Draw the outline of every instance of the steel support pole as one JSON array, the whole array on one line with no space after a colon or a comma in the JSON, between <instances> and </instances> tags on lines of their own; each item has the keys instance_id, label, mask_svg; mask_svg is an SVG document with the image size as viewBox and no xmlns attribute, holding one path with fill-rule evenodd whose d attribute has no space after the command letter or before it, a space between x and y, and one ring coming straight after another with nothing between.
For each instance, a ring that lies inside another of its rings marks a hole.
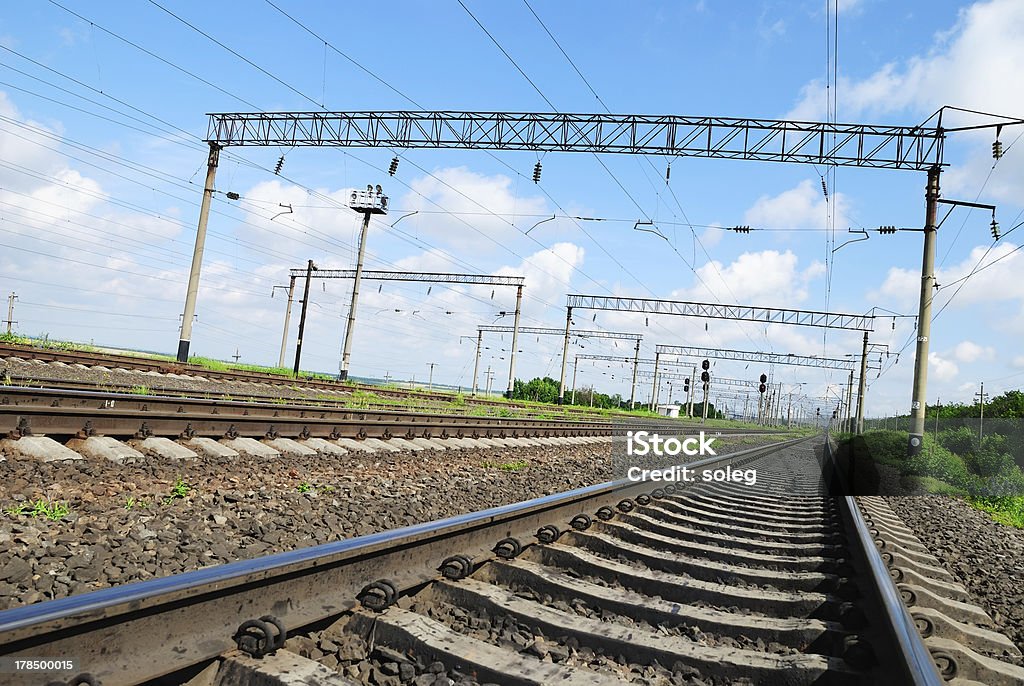
<instances>
[{"instance_id":1,"label":"steel support pole","mask_svg":"<svg viewBox=\"0 0 1024 686\"><path fill-rule=\"evenodd\" d=\"M575 405L576 378L578 365L578 356L574 356L572 384L571 397L570 404Z\"/></svg>"},{"instance_id":2,"label":"steel support pole","mask_svg":"<svg viewBox=\"0 0 1024 686\"><path fill-rule=\"evenodd\" d=\"M284 368L285 362L288 334L290 323L291 310L293 302L295 283L295 277L291 276L289 285L287 301L282 337L278 367Z\"/></svg>"},{"instance_id":3,"label":"steel support pole","mask_svg":"<svg viewBox=\"0 0 1024 686\"><path fill-rule=\"evenodd\" d=\"M483 331L478 330L473 376L473 384L472 397L476 397L478 389L478 371L481 353Z\"/></svg>"},{"instance_id":4,"label":"steel support pole","mask_svg":"<svg viewBox=\"0 0 1024 686\"><path fill-rule=\"evenodd\" d=\"M564 404L565 377L571 325L572 307L567 307L567 313L565 330L561 366L561 370L559 388L558 405Z\"/></svg>"},{"instance_id":5,"label":"steel support pole","mask_svg":"<svg viewBox=\"0 0 1024 686\"><path fill-rule=\"evenodd\" d=\"M512 348L510 353L509 374L508 387L506 393L506 398L511 399L513 394L515 375L515 359L517 351L517 345L521 311L523 285L517 286L516 303L514 315L513 333L512 340Z\"/></svg>"},{"instance_id":6,"label":"steel support pole","mask_svg":"<svg viewBox=\"0 0 1024 686\"><path fill-rule=\"evenodd\" d=\"M925 429L925 416L931 312L935 280L934 269L936 236L937 230L936 221L937 205L939 197L941 167L935 166L929 169L926 190L926 218L924 228L924 238L916 352L911 413L911 424L909 428L908 449L908 456L913 456L921 452L923 445L923 436Z\"/></svg>"},{"instance_id":7,"label":"steel support pole","mask_svg":"<svg viewBox=\"0 0 1024 686\"><path fill-rule=\"evenodd\" d=\"M652 388L651 411L657 412L658 397L659 395L659 375L660 353L656 352L655 359L654 372L652 384Z\"/></svg>"},{"instance_id":8,"label":"steel support pole","mask_svg":"<svg viewBox=\"0 0 1024 686\"><path fill-rule=\"evenodd\" d=\"M866 389L867 357L869 333L865 331L863 337L863 344L860 370L856 417L856 434L863 434L864 412L864 404ZM923 436L924 428L924 409L922 408L921 436Z\"/></svg>"},{"instance_id":9,"label":"steel support pole","mask_svg":"<svg viewBox=\"0 0 1024 686\"><path fill-rule=\"evenodd\" d=\"M853 371L851 368L849 376L846 409L844 423L845 431L852 433L855 429L852 392L853 386Z\"/></svg>"},{"instance_id":10,"label":"steel support pole","mask_svg":"<svg viewBox=\"0 0 1024 686\"><path fill-rule=\"evenodd\" d=\"M702 423L703 424L706 422L708 406L709 394L709 382L702 382L704 391L703 400Z\"/></svg>"},{"instance_id":11,"label":"steel support pole","mask_svg":"<svg viewBox=\"0 0 1024 686\"><path fill-rule=\"evenodd\" d=\"M693 398L695 391L695 386L697 378L697 368L693 366L691 377L690 390L688 396L688 416L693 418Z\"/></svg>"},{"instance_id":12,"label":"steel support pole","mask_svg":"<svg viewBox=\"0 0 1024 686\"><path fill-rule=\"evenodd\" d=\"M313 260L309 260L307 266L306 278L304 287L304 291L300 316L299 326L293 370L293 375L297 377L299 373L301 353L307 312L311 279L312 272L315 268Z\"/></svg>"},{"instance_id":13,"label":"steel support pole","mask_svg":"<svg viewBox=\"0 0 1024 686\"><path fill-rule=\"evenodd\" d=\"M371 212L367 211L364 215L358 247L356 268L353 280L353 288L343 347L343 352L339 377L341 381L347 380L349 375L352 342L356 317L356 312L363 267L365 248L371 216Z\"/></svg>"},{"instance_id":14,"label":"steel support pole","mask_svg":"<svg viewBox=\"0 0 1024 686\"><path fill-rule=\"evenodd\" d=\"M635 347L635 352L632 377L630 403L630 409L633 410L635 406L635 398L637 377L641 340L637 339Z\"/></svg>"},{"instance_id":15,"label":"steel support pole","mask_svg":"<svg viewBox=\"0 0 1024 686\"><path fill-rule=\"evenodd\" d=\"M199 283L210 207L214 190L216 172L219 161L220 146L212 141L209 146L208 166L201 205L196 238L187 290L176 361L183 363L187 362L188 358Z\"/></svg>"}]
</instances>

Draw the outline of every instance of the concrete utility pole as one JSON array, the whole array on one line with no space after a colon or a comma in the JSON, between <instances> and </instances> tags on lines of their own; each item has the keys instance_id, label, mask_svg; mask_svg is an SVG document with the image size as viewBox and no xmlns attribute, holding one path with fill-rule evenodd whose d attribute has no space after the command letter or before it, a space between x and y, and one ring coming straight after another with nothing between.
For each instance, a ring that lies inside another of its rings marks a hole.
<instances>
[{"instance_id":1,"label":"concrete utility pole","mask_svg":"<svg viewBox=\"0 0 1024 686\"><path fill-rule=\"evenodd\" d=\"M201 205L196 238L188 283L180 336L176 360L181 363L187 362L188 358L203 256L210 207L215 188L215 180L221 146L214 142L209 142L208 166Z\"/></svg>"},{"instance_id":2,"label":"concrete utility pole","mask_svg":"<svg viewBox=\"0 0 1024 686\"><path fill-rule=\"evenodd\" d=\"M984 412L985 402L988 396L984 391L984 383L982 382L980 386L980 391L974 395L980 401L980 413L979 436L979 447L980 449L983 439L983 430Z\"/></svg>"},{"instance_id":3,"label":"concrete utility pole","mask_svg":"<svg viewBox=\"0 0 1024 686\"><path fill-rule=\"evenodd\" d=\"M13 320L14 306L14 302L18 297L15 292L11 292L8 298L8 312L6 322L7 327L6 328L7 334L12 334L12 325L18 323Z\"/></svg>"},{"instance_id":4,"label":"concrete utility pole","mask_svg":"<svg viewBox=\"0 0 1024 686\"><path fill-rule=\"evenodd\" d=\"M342 382L348 379L352 345L359 291L364 263L365 247L371 215L387 213L388 197L382 194L381 186L377 184L375 196L373 186L368 185L366 191L352 191L350 198L349 207L355 211L364 213L357 252L357 259L348 318L345 333L339 378Z\"/></svg>"},{"instance_id":5,"label":"concrete utility pole","mask_svg":"<svg viewBox=\"0 0 1024 686\"><path fill-rule=\"evenodd\" d=\"M472 397L476 397L478 389L477 378L478 380L478 371L481 353L481 349L483 332L478 330L475 358L474 364Z\"/></svg>"},{"instance_id":6,"label":"concrete utility pole","mask_svg":"<svg viewBox=\"0 0 1024 686\"><path fill-rule=\"evenodd\" d=\"M926 218L924 228L924 240L916 352L914 372L913 392L908 444L908 456L918 455L922 450L925 427L925 414L931 311L935 282L934 268L935 256L937 203L939 199L941 166L935 165L929 169L926 190Z\"/></svg>"},{"instance_id":7,"label":"concrete utility pole","mask_svg":"<svg viewBox=\"0 0 1024 686\"><path fill-rule=\"evenodd\" d=\"M428 391L432 389L432 380L433 370L436 365L437 364L432 362L426 364L429 368L428 385Z\"/></svg>"},{"instance_id":8,"label":"concrete utility pole","mask_svg":"<svg viewBox=\"0 0 1024 686\"><path fill-rule=\"evenodd\" d=\"M308 306L310 286L312 274L317 268L311 258L308 262L302 302L294 363L293 370L293 375L297 377L299 372L302 345L303 343L304 329Z\"/></svg>"},{"instance_id":9,"label":"concrete utility pole","mask_svg":"<svg viewBox=\"0 0 1024 686\"><path fill-rule=\"evenodd\" d=\"M236 353L232 356L234 359L236 364L237 364L240 358L240 353L239 348L236 347Z\"/></svg>"},{"instance_id":10,"label":"concrete utility pole","mask_svg":"<svg viewBox=\"0 0 1024 686\"><path fill-rule=\"evenodd\" d=\"M856 420L856 434L863 434L864 410L864 402L866 391L867 358L868 350L868 341L869 335L866 330L863 335L863 341L858 392ZM921 436L923 436L924 428L924 400L922 400L921 419ZM922 386L922 399L924 391ZM934 257L934 246L933 248L933 259ZM930 315L930 304L929 306L929 317ZM925 345L927 348L927 341ZM925 370L927 366L925 363Z\"/></svg>"},{"instance_id":11,"label":"concrete utility pole","mask_svg":"<svg viewBox=\"0 0 1024 686\"><path fill-rule=\"evenodd\" d=\"M517 350L517 345L522 301L523 285L518 285L517 290L512 339L512 344L510 356L508 387L505 396L506 398L511 399L513 394L515 375L515 361Z\"/></svg>"},{"instance_id":12,"label":"concrete utility pole","mask_svg":"<svg viewBox=\"0 0 1024 686\"><path fill-rule=\"evenodd\" d=\"M566 370L568 350L570 337L570 332L572 320L572 307L567 307L567 313L562 355L559 388L558 405L564 404L564 394Z\"/></svg>"},{"instance_id":13,"label":"concrete utility pole","mask_svg":"<svg viewBox=\"0 0 1024 686\"><path fill-rule=\"evenodd\" d=\"M290 323L290 317L293 300L296 276L291 276L288 288L288 294L281 344L278 366L284 368L288 335ZM277 288L286 288L283 286L274 286L272 289L272 297Z\"/></svg>"},{"instance_id":14,"label":"concrete utility pole","mask_svg":"<svg viewBox=\"0 0 1024 686\"><path fill-rule=\"evenodd\" d=\"M852 409L853 370L850 370L847 392L846 407L845 417L843 422L844 430L848 432L852 432L854 428L854 419Z\"/></svg>"},{"instance_id":15,"label":"concrete utility pole","mask_svg":"<svg viewBox=\"0 0 1024 686\"><path fill-rule=\"evenodd\" d=\"M641 340L642 339L637 339L635 346L635 352L632 376L630 402L630 410L633 410L635 405L635 397L637 377Z\"/></svg>"},{"instance_id":16,"label":"concrete utility pole","mask_svg":"<svg viewBox=\"0 0 1024 686\"><path fill-rule=\"evenodd\" d=\"M491 387L494 374L489 364L485 374L487 379L486 388L485 394L489 396L491 392Z\"/></svg>"}]
</instances>

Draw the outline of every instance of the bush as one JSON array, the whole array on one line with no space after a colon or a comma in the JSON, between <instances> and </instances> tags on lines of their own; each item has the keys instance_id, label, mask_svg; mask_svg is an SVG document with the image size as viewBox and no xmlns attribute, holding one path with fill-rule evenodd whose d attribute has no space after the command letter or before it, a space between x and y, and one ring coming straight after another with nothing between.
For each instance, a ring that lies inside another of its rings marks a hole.
<instances>
[{"instance_id":1,"label":"bush","mask_svg":"<svg viewBox=\"0 0 1024 686\"><path fill-rule=\"evenodd\" d=\"M939 445L954 453L961 455L965 455L973 449L975 436L973 432L967 427L962 426L955 429L948 429L944 430L938 434L938 439Z\"/></svg>"}]
</instances>

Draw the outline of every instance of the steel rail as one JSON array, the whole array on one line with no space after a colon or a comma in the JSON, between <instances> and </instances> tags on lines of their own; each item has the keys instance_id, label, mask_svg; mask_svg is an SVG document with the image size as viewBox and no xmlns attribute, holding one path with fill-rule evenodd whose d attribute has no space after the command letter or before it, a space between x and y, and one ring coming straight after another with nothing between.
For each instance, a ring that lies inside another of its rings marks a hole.
<instances>
[{"instance_id":1,"label":"steel rail","mask_svg":"<svg viewBox=\"0 0 1024 686\"><path fill-rule=\"evenodd\" d=\"M665 419L630 418L626 420L600 420L516 418L388 410L329 407L298 403L258 403L236 400L155 396L86 390L13 387L0 387L0 434L18 432L25 434L34 432L68 435L124 435L221 436L234 434L258 436L388 438L398 436L431 438L462 437L533 437L595 435L611 435L617 430L650 428L695 429L702 427ZM772 433L763 429L726 429L739 434Z\"/></svg>"},{"instance_id":2,"label":"steel rail","mask_svg":"<svg viewBox=\"0 0 1024 686\"><path fill-rule=\"evenodd\" d=\"M394 530L91 592L0 612L0 656L53 654L77 658L82 668L106 686L144 682L201 664L235 648L232 636L242 622L272 613L291 631L356 608L357 597L366 583L387 578L402 592L440 578L436 570L448 554L465 554L477 564L494 557L491 549L500 538L513 537L526 543L541 526L566 522L575 515L651 491L652 482L624 479ZM816 437L811 436L711 457L686 464L695 469L757 457Z\"/></svg>"},{"instance_id":3,"label":"steel rail","mask_svg":"<svg viewBox=\"0 0 1024 686\"><path fill-rule=\"evenodd\" d=\"M41 348L16 344L0 343L0 358L12 357L61 362L71 364L96 365L187 376L197 376L215 380L293 387L297 385L339 393L351 393L357 391L368 391L381 396L412 398L440 401L449 400L455 394L444 392L430 392L411 389L393 389L366 383L320 379L304 377L297 378L273 373L234 369L226 370L214 370L201 366L127 355ZM529 409L529 405L501 400L465 397L464 402L468 405L475 405ZM585 415L593 415L587 408L568 408L569 412Z\"/></svg>"},{"instance_id":4,"label":"steel rail","mask_svg":"<svg viewBox=\"0 0 1024 686\"><path fill-rule=\"evenodd\" d=\"M851 525L855 535L851 543L856 545L857 551L866 563L870 582L868 586L885 615L884 625L893 640L891 645L898 653L905 683L911 686L939 686L945 683L939 674L930 651L922 640L914 621L903 602L871 533L871 529L865 520L853 495L846 495L839 499L843 511ZM844 493L848 493L849 484L845 483L837 467L830 436L826 434L825 447L826 458L832 465L834 475Z\"/></svg>"}]
</instances>

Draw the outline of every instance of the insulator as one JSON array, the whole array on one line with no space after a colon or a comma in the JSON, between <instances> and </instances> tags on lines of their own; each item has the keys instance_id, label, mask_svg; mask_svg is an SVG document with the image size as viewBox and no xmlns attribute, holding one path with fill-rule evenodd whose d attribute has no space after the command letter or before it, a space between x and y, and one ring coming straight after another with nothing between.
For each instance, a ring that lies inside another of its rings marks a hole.
<instances>
[{"instance_id":1,"label":"insulator","mask_svg":"<svg viewBox=\"0 0 1024 686\"><path fill-rule=\"evenodd\" d=\"M236 192L230 191L225 194L228 199L231 200L240 200L240 195Z\"/></svg>"},{"instance_id":2,"label":"insulator","mask_svg":"<svg viewBox=\"0 0 1024 686\"><path fill-rule=\"evenodd\" d=\"M542 169L542 165L539 160L535 165L533 172L533 183L539 183L541 176Z\"/></svg>"},{"instance_id":3,"label":"insulator","mask_svg":"<svg viewBox=\"0 0 1024 686\"><path fill-rule=\"evenodd\" d=\"M283 167L285 159L284 155L281 155L278 160L275 166L274 173L275 175L279 175Z\"/></svg>"},{"instance_id":4,"label":"insulator","mask_svg":"<svg viewBox=\"0 0 1024 686\"><path fill-rule=\"evenodd\" d=\"M994 240L999 240L1000 236L998 223L994 220L992 220L991 225L991 233Z\"/></svg>"},{"instance_id":5,"label":"insulator","mask_svg":"<svg viewBox=\"0 0 1024 686\"><path fill-rule=\"evenodd\" d=\"M390 176L394 176L397 171L399 164L399 158L396 156L391 160L388 172Z\"/></svg>"},{"instance_id":6,"label":"insulator","mask_svg":"<svg viewBox=\"0 0 1024 686\"><path fill-rule=\"evenodd\" d=\"M669 182L671 171L671 164L668 164L666 170L665 179L667 184Z\"/></svg>"},{"instance_id":7,"label":"insulator","mask_svg":"<svg viewBox=\"0 0 1024 686\"><path fill-rule=\"evenodd\" d=\"M821 180L821 184L824 196L827 200L828 196L828 192L826 182L824 178L822 176Z\"/></svg>"},{"instance_id":8,"label":"insulator","mask_svg":"<svg viewBox=\"0 0 1024 686\"><path fill-rule=\"evenodd\" d=\"M993 158L997 160L1001 158L1003 153L1002 143L998 139L992 143L992 152Z\"/></svg>"}]
</instances>

